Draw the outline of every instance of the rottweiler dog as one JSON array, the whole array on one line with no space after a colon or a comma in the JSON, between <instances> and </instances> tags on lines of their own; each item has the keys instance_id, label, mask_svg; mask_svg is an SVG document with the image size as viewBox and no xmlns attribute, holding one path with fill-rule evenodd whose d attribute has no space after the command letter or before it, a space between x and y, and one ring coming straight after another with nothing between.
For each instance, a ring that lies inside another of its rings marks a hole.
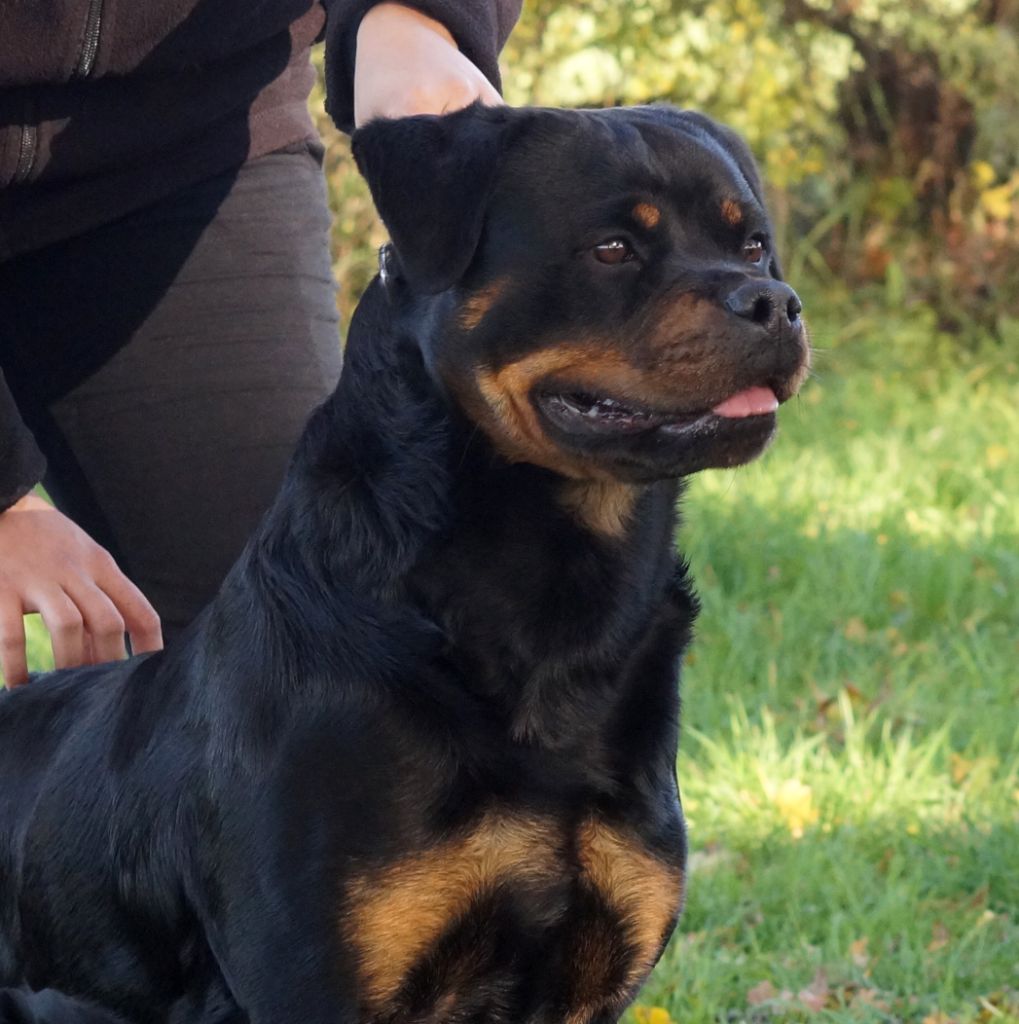
<instances>
[{"instance_id":1,"label":"rottweiler dog","mask_svg":"<svg viewBox=\"0 0 1019 1024\"><path fill-rule=\"evenodd\" d=\"M758 175L744 142L706 117L665 107L580 111L472 107L450 115L375 122L357 132L352 145L392 239L353 319L339 389L311 418L278 497L214 601L178 643L162 653L45 676L0 700L0 975L2 1019L190 1024L606 1024L617 1019L661 954L683 903L685 839L675 771L679 706L676 670L698 607L674 541L679 481L699 469L740 465L760 454L776 430L776 407L796 392L809 360L800 302L780 274Z\"/></svg>"}]
</instances>

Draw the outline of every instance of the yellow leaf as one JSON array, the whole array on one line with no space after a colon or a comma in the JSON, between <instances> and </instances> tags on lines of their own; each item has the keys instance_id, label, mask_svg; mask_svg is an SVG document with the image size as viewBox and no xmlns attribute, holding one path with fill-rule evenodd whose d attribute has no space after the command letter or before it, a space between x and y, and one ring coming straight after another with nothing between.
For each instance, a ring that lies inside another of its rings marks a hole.
<instances>
[{"instance_id":1,"label":"yellow leaf","mask_svg":"<svg viewBox=\"0 0 1019 1024\"><path fill-rule=\"evenodd\" d=\"M996 443L988 446L986 450L986 461L989 468L996 469L1003 465L1009 458L1009 451L1003 444Z\"/></svg>"},{"instance_id":2,"label":"yellow leaf","mask_svg":"<svg viewBox=\"0 0 1019 1024\"><path fill-rule=\"evenodd\" d=\"M870 959L868 951L869 941L869 937L864 937L851 943L850 948L850 956L856 966L862 969L867 967Z\"/></svg>"},{"instance_id":3,"label":"yellow leaf","mask_svg":"<svg viewBox=\"0 0 1019 1024\"><path fill-rule=\"evenodd\" d=\"M674 1024L668 1011L661 1007L654 1006L650 1007L638 1005L634 1007L634 1018L638 1024Z\"/></svg>"},{"instance_id":4,"label":"yellow leaf","mask_svg":"<svg viewBox=\"0 0 1019 1024\"><path fill-rule=\"evenodd\" d=\"M980 197L981 206L988 215L999 220L1006 220L1012 215L1014 191L1011 184L1007 184L985 190Z\"/></svg>"},{"instance_id":5,"label":"yellow leaf","mask_svg":"<svg viewBox=\"0 0 1019 1024\"><path fill-rule=\"evenodd\" d=\"M950 756L950 770L953 782L959 786L967 777L970 773L975 763L974 760L968 759L957 753L953 752Z\"/></svg>"},{"instance_id":6,"label":"yellow leaf","mask_svg":"<svg viewBox=\"0 0 1019 1024\"><path fill-rule=\"evenodd\" d=\"M974 182L978 188L985 189L990 186L997 176L993 166L986 161L978 160L971 165L971 171Z\"/></svg>"},{"instance_id":7,"label":"yellow leaf","mask_svg":"<svg viewBox=\"0 0 1019 1024\"><path fill-rule=\"evenodd\" d=\"M863 621L858 617L852 617L846 623L844 630L844 634L848 640L861 640L866 639L868 632L867 628Z\"/></svg>"},{"instance_id":8,"label":"yellow leaf","mask_svg":"<svg viewBox=\"0 0 1019 1024\"><path fill-rule=\"evenodd\" d=\"M788 779L776 785L772 783L766 784L766 793L775 806L794 838L802 837L805 827L817 822L819 813L813 802L812 788L797 779Z\"/></svg>"}]
</instances>

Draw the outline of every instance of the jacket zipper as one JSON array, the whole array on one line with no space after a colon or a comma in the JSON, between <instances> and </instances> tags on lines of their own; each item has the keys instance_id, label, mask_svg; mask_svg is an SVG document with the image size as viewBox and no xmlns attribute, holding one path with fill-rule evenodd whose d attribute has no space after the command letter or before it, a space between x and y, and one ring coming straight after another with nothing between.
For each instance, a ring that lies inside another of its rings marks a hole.
<instances>
[{"instance_id":1,"label":"jacket zipper","mask_svg":"<svg viewBox=\"0 0 1019 1024\"><path fill-rule=\"evenodd\" d=\"M73 73L78 77L88 77L94 68L99 42L102 16L103 0L89 0L80 54ZM35 124L27 123L22 126L21 130L17 161L11 184L23 183L30 175L34 165L37 153L38 132Z\"/></svg>"},{"instance_id":2,"label":"jacket zipper","mask_svg":"<svg viewBox=\"0 0 1019 1024\"><path fill-rule=\"evenodd\" d=\"M79 57L74 73L77 77L88 77L92 71L95 63L98 48L102 15L103 0L89 0L82 44Z\"/></svg>"},{"instance_id":3,"label":"jacket zipper","mask_svg":"<svg viewBox=\"0 0 1019 1024\"><path fill-rule=\"evenodd\" d=\"M11 184L17 184L25 181L31 172L36 157L37 129L34 124L26 124L22 126L17 162Z\"/></svg>"}]
</instances>

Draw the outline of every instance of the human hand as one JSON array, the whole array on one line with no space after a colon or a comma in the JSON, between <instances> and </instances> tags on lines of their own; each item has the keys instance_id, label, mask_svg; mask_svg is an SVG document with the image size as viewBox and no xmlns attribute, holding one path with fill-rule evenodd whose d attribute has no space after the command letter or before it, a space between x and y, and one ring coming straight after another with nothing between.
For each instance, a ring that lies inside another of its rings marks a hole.
<instances>
[{"instance_id":1,"label":"human hand","mask_svg":"<svg viewBox=\"0 0 1019 1024\"><path fill-rule=\"evenodd\" d=\"M396 3L377 4L363 18L358 29L354 77L354 104L355 124L359 127L374 117L400 117L418 114L440 114L462 108L477 100L489 105L503 104L500 95L479 69L459 50L453 37L443 25L415 10Z\"/></svg>"},{"instance_id":2,"label":"human hand","mask_svg":"<svg viewBox=\"0 0 1019 1024\"><path fill-rule=\"evenodd\" d=\"M74 523L42 499L30 493L0 515L0 668L9 687L22 684L28 679L23 615L39 611L51 635L56 668L118 660L126 656L124 633L129 633L134 653L158 650L163 646L158 615L140 591L124 576L111 556Z\"/></svg>"}]
</instances>

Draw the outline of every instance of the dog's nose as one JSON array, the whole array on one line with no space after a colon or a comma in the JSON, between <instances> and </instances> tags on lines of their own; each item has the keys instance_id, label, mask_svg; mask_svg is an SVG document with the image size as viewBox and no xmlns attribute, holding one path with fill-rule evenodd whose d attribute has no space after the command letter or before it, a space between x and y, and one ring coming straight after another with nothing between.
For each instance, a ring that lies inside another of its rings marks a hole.
<instances>
[{"instance_id":1,"label":"dog's nose","mask_svg":"<svg viewBox=\"0 0 1019 1024\"><path fill-rule=\"evenodd\" d=\"M737 316L758 324L769 332L786 326L795 327L799 325L802 303L792 288L780 281L748 281L736 288L725 300L726 307Z\"/></svg>"}]
</instances>

